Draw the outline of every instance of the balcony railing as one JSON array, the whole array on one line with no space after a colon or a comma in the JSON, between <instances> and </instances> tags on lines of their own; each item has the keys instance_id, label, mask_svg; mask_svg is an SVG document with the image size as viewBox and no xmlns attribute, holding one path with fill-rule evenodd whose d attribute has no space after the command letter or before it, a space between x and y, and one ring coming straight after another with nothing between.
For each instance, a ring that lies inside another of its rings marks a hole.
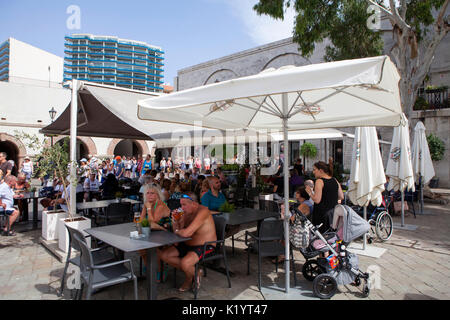
<instances>
[{"instance_id":1,"label":"balcony railing","mask_svg":"<svg viewBox=\"0 0 450 320\"><path fill-rule=\"evenodd\" d=\"M449 91L447 87L440 87L442 88L430 89L419 89L418 97L414 106L414 110L434 110L439 109L450 108L450 103L448 91Z\"/></svg>"}]
</instances>

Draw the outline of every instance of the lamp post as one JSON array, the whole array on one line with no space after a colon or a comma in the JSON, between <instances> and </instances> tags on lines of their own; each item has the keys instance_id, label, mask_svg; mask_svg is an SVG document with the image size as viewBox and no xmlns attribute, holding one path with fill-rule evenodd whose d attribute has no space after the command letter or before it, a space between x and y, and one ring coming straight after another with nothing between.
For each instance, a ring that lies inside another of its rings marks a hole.
<instances>
[{"instance_id":1,"label":"lamp post","mask_svg":"<svg viewBox=\"0 0 450 320\"><path fill-rule=\"evenodd\" d=\"M55 118L57 112L54 108L53 106L49 111L49 113L51 120L52 124L54 122L54 118ZM53 135L51 135L51 146L53 146Z\"/></svg>"}]
</instances>

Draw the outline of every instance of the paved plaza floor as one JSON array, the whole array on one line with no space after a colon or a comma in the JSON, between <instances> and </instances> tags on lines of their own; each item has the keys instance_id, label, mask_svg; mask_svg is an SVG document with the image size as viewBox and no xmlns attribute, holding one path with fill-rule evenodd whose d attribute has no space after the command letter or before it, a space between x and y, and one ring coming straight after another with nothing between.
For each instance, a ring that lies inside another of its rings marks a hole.
<instances>
[{"instance_id":1,"label":"paved plaza floor","mask_svg":"<svg viewBox=\"0 0 450 320\"><path fill-rule=\"evenodd\" d=\"M375 270L379 276L368 298L362 298L359 288L350 285L341 287L332 300L385 300L450 299L450 207L446 205L425 204L426 215L417 215L416 219L412 214L408 214L405 219L406 224L418 226L415 231L395 229L392 237L387 243L375 242L371 244L388 250L378 259L363 256L359 256L360 267L364 272L368 269ZM71 290L65 290L61 298L57 294L64 265L39 243L40 230L18 233L13 237L0 236L0 299L6 300L17 299L71 299ZM228 288L225 275L209 269L206 277L204 277L199 294L199 300L217 299L226 300L305 299L316 299L312 294L312 283L304 279L301 273L301 268L305 260L299 253L295 252L298 286L291 288L289 295L273 294L266 288L284 284L284 265L280 265L276 274L274 264L267 258L263 259L262 274L263 291L259 291L257 285L257 258L255 254L251 254L251 274L247 276L247 253L244 249L244 230L237 234L235 242L235 255L231 254L231 240L227 239L229 265L234 275L231 279L232 289ZM194 298L192 292L179 293L173 286L174 273L170 268L167 281L158 285L158 299L176 298L186 300ZM105 289L93 295L92 299L121 299L121 286ZM145 278L138 281L139 289L139 299L147 299ZM126 299L133 299L132 283L126 285ZM139 260L137 255L131 255L135 270L139 273ZM177 285L180 286L183 280L183 274L177 271ZM394 223L400 223L400 217L394 216ZM291 273L291 282L293 287L293 278Z\"/></svg>"}]
</instances>

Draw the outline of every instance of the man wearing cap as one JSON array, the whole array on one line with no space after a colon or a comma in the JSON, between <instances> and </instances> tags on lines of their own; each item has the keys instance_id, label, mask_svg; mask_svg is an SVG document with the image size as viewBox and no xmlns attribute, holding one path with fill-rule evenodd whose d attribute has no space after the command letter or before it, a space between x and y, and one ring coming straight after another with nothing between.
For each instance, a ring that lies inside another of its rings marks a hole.
<instances>
[{"instance_id":1,"label":"man wearing cap","mask_svg":"<svg viewBox=\"0 0 450 320\"><path fill-rule=\"evenodd\" d=\"M80 160L80 175L83 177L88 177L89 175L89 168L87 164L87 159L84 158Z\"/></svg>"},{"instance_id":2,"label":"man wearing cap","mask_svg":"<svg viewBox=\"0 0 450 320\"><path fill-rule=\"evenodd\" d=\"M195 272L195 266L203 256L214 254L215 249L215 245L207 245L205 251L204 243L217 240L214 220L208 208L199 204L194 193L189 192L180 198L180 202L183 213L179 220L173 220L172 225L175 233L182 237L188 237L192 239L170 247L159 252L160 259L166 262L170 265L181 270L185 273L186 278L183 284L179 289L180 292L188 291L191 287ZM200 269L197 280L197 288L199 288L202 274L202 270Z\"/></svg>"},{"instance_id":3,"label":"man wearing cap","mask_svg":"<svg viewBox=\"0 0 450 320\"><path fill-rule=\"evenodd\" d=\"M26 178L26 180L30 180L32 176L33 172L33 164L28 156L27 155L24 159L24 161L21 166L21 172L25 174Z\"/></svg>"},{"instance_id":4,"label":"man wearing cap","mask_svg":"<svg viewBox=\"0 0 450 320\"><path fill-rule=\"evenodd\" d=\"M86 201L90 201L93 197L99 198L100 196L99 192L100 184L98 180L97 178L96 180L96 174L92 171L89 176L89 178L85 179L84 182L83 188L85 193L84 194L84 198Z\"/></svg>"},{"instance_id":5,"label":"man wearing cap","mask_svg":"<svg viewBox=\"0 0 450 320\"><path fill-rule=\"evenodd\" d=\"M124 166L122 160L120 156L118 156L115 158L116 162L114 169L115 175L117 179L121 179L119 178L123 177L124 171Z\"/></svg>"}]
</instances>

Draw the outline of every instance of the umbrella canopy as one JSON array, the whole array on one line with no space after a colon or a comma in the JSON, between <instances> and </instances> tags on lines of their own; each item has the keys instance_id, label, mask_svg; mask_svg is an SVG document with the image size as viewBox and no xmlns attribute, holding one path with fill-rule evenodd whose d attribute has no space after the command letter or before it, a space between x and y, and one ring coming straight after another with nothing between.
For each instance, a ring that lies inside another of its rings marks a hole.
<instances>
[{"instance_id":1,"label":"umbrella canopy","mask_svg":"<svg viewBox=\"0 0 450 320\"><path fill-rule=\"evenodd\" d=\"M385 190L384 185L386 181L377 135L375 127L359 127L355 129L355 135L349 188L348 193L349 199L355 204L366 208L370 202L375 206L379 206L382 202L382 192Z\"/></svg>"},{"instance_id":2,"label":"umbrella canopy","mask_svg":"<svg viewBox=\"0 0 450 320\"><path fill-rule=\"evenodd\" d=\"M425 133L426 128L420 120L416 125L414 129L414 139L412 149L412 164L415 177L417 181L422 177L422 184L426 184L434 177L435 173Z\"/></svg>"},{"instance_id":3,"label":"umbrella canopy","mask_svg":"<svg viewBox=\"0 0 450 320\"><path fill-rule=\"evenodd\" d=\"M253 76L239 78L174 93L166 96L138 101L138 118L185 124L192 124L199 120L204 127L218 129L269 129L282 130L283 135L285 159L289 159L288 130L315 129L319 128L369 126L399 126L401 117L401 107L398 83L400 77L390 58L385 56L318 64L299 67L283 67L277 70L270 69ZM285 232L285 291L289 293L289 216L289 197L288 162L284 160L283 167L284 176Z\"/></svg>"},{"instance_id":4,"label":"umbrella canopy","mask_svg":"<svg viewBox=\"0 0 450 320\"><path fill-rule=\"evenodd\" d=\"M415 191L413 168L411 158L411 152L408 121L404 115L402 115L402 124L399 126L394 128L393 137L388 161L386 170L386 174L390 179L387 189L390 190L399 191L403 192L405 189Z\"/></svg>"},{"instance_id":5,"label":"umbrella canopy","mask_svg":"<svg viewBox=\"0 0 450 320\"><path fill-rule=\"evenodd\" d=\"M401 106L398 86L399 74L388 56L370 58L349 60L298 67L283 67L277 70L271 69L252 76L235 79L173 93L166 96L146 99L138 102L138 118L192 125L196 121L201 121L204 127L218 129L283 129L282 118L289 118L288 130L366 126L397 126L400 122ZM280 106L286 98L287 111L285 114Z\"/></svg>"}]
</instances>

